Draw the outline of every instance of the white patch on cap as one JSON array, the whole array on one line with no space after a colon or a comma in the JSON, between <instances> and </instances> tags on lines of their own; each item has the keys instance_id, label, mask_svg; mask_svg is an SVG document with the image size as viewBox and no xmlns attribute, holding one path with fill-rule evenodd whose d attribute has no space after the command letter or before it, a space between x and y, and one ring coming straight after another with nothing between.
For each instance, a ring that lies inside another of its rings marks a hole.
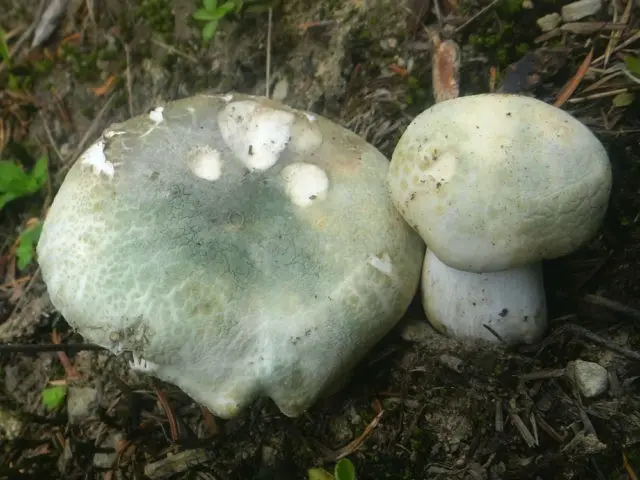
<instances>
[{"instance_id":1,"label":"white patch on cap","mask_svg":"<svg viewBox=\"0 0 640 480\"><path fill-rule=\"evenodd\" d=\"M310 122L315 122L317 119L315 115L311 113L307 112L304 113L307 118Z\"/></svg>"},{"instance_id":2,"label":"white patch on cap","mask_svg":"<svg viewBox=\"0 0 640 480\"><path fill-rule=\"evenodd\" d=\"M103 135L105 139L110 139L118 135L122 135L126 133L125 131L110 130L106 130Z\"/></svg>"},{"instance_id":3,"label":"white patch on cap","mask_svg":"<svg viewBox=\"0 0 640 480\"><path fill-rule=\"evenodd\" d=\"M154 109L149 113L149 117L154 123L158 124L164 121L163 115L164 107L160 106Z\"/></svg>"},{"instance_id":4,"label":"white patch on cap","mask_svg":"<svg viewBox=\"0 0 640 480\"><path fill-rule=\"evenodd\" d=\"M129 362L130 368L136 372L145 373L152 373L158 370L158 365L152 362L146 360L134 354L132 354L133 360Z\"/></svg>"},{"instance_id":5,"label":"white patch on cap","mask_svg":"<svg viewBox=\"0 0 640 480\"><path fill-rule=\"evenodd\" d=\"M304 117L299 117L294 124L292 128L291 141L290 145L292 150L300 154L309 154L315 151L322 145L323 139L322 133L319 126L316 118L310 114L306 113L305 112Z\"/></svg>"},{"instance_id":6,"label":"white patch on cap","mask_svg":"<svg viewBox=\"0 0 640 480\"><path fill-rule=\"evenodd\" d=\"M115 171L115 165L111 162L107 160L104 152L105 144L104 140L101 139L88 148L82 155L80 158L82 165L86 165L91 166L95 174L99 175L104 174L110 179L114 177Z\"/></svg>"},{"instance_id":7,"label":"white patch on cap","mask_svg":"<svg viewBox=\"0 0 640 480\"><path fill-rule=\"evenodd\" d=\"M275 164L290 141L292 125L295 120L294 113L262 106L256 102L247 100L230 103L219 113L218 120L221 133L225 141L239 160L250 170L267 170Z\"/></svg>"},{"instance_id":8,"label":"white patch on cap","mask_svg":"<svg viewBox=\"0 0 640 480\"><path fill-rule=\"evenodd\" d=\"M164 121L163 111L165 107L159 106L150 111L148 116L150 120L154 122L154 125L148 129L145 133L140 136L143 137L149 134L160 124Z\"/></svg>"},{"instance_id":9,"label":"white patch on cap","mask_svg":"<svg viewBox=\"0 0 640 480\"><path fill-rule=\"evenodd\" d=\"M385 252L381 256L371 255L368 258L368 263L375 268L384 274L390 276L393 272L393 265L390 258L389 254Z\"/></svg>"},{"instance_id":10,"label":"white patch on cap","mask_svg":"<svg viewBox=\"0 0 640 480\"><path fill-rule=\"evenodd\" d=\"M284 168L281 174L284 180L286 193L295 205L303 207L307 206L319 200L325 199L329 188L329 180L327 175L322 169L315 165L307 163L294 163Z\"/></svg>"},{"instance_id":11,"label":"white patch on cap","mask_svg":"<svg viewBox=\"0 0 640 480\"><path fill-rule=\"evenodd\" d=\"M210 181L215 181L219 179L221 175L221 156L219 151L206 145L197 147L188 154L188 167L197 177Z\"/></svg>"}]
</instances>

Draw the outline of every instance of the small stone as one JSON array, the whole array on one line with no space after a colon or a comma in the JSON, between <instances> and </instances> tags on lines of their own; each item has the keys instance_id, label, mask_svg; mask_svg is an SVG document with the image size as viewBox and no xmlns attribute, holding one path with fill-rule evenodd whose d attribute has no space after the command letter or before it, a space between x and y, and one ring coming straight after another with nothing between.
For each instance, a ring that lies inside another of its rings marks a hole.
<instances>
[{"instance_id":1,"label":"small stone","mask_svg":"<svg viewBox=\"0 0 640 480\"><path fill-rule=\"evenodd\" d=\"M548 14L538 18L536 23L543 32L548 32L555 29L561 24L562 18L559 14L554 12L555 13Z\"/></svg>"},{"instance_id":2,"label":"small stone","mask_svg":"<svg viewBox=\"0 0 640 480\"><path fill-rule=\"evenodd\" d=\"M463 362L460 358L450 355L446 354L442 354L439 358L440 362L445 366L454 371L461 374L464 365Z\"/></svg>"},{"instance_id":3,"label":"small stone","mask_svg":"<svg viewBox=\"0 0 640 480\"><path fill-rule=\"evenodd\" d=\"M439 336L439 334L424 320L412 319L405 321L401 327L400 335L403 340L414 343L427 343L435 336Z\"/></svg>"},{"instance_id":4,"label":"small stone","mask_svg":"<svg viewBox=\"0 0 640 480\"><path fill-rule=\"evenodd\" d=\"M22 431L24 424L17 413L0 408L0 436L9 441L13 441L19 437Z\"/></svg>"},{"instance_id":5,"label":"small stone","mask_svg":"<svg viewBox=\"0 0 640 480\"><path fill-rule=\"evenodd\" d=\"M385 39L380 40L380 45L382 49L387 50L391 50L396 49L398 44L398 40L394 37L390 37Z\"/></svg>"},{"instance_id":6,"label":"small stone","mask_svg":"<svg viewBox=\"0 0 640 480\"><path fill-rule=\"evenodd\" d=\"M289 83L286 78L282 78L275 85L272 92L271 97L273 100L280 101L284 101L287 96L289 88Z\"/></svg>"},{"instance_id":7,"label":"small stone","mask_svg":"<svg viewBox=\"0 0 640 480\"><path fill-rule=\"evenodd\" d=\"M566 22L578 21L579 20L597 13L601 10L602 6L601 0L579 0L579 1L571 3L562 7L562 19Z\"/></svg>"},{"instance_id":8,"label":"small stone","mask_svg":"<svg viewBox=\"0 0 640 480\"><path fill-rule=\"evenodd\" d=\"M606 369L597 363L580 360L568 363L567 370L568 374L574 379L579 390L582 395L587 398L592 398L603 394L608 388L608 373Z\"/></svg>"},{"instance_id":9,"label":"small stone","mask_svg":"<svg viewBox=\"0 0 640 480\"><path fill-rule=\"evenodd\" d=\"M117 449L118 445L124 438L123 434L118 432L108 436L100 446L101 449L110 450L110 451L99 452L94 455L93 462L94 466L98 468L112 468L117 456Z\"/></svg>"},{"instance_id":10,"label":"small stone","mask_svg":"<svg viewBox=\"0 0 640 480\"><path fill-rule=\"evenodd\" d=\"M144 474L153 480L167 478L186 471L190 469L206 462L211 459L205 450L200 448L183 451L176 454L171 454L166 457L146 465L144 469Z\"/></svg>"},{"instance_id":11,"label":"small stone","mask_svg":"<svg viewBox=\"0 0 640 480\"><path fill-rule=\"evenodd\" d=\"M99 393L97 389L89 387L69 387L67 395L67 411L69 423L74 424L78 424L92 416L99 403Z\"/></svg>"}]
</instances>

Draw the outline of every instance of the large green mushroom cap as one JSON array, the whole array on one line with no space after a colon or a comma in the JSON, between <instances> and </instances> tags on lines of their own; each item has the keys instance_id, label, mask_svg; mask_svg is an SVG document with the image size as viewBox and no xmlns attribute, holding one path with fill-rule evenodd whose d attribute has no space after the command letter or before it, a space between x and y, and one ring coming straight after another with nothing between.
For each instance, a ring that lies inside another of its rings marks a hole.
<instances>
[{"instance_id":1,"label":"large green mushroom cap","mask_svg":"<svg viewBox=\"0 0 640 480\"><path fill-rule=\"evenodd\" d=\"M330 121L260 97L200 95L171 103L107 129L70 170L50 209L38 247L40 266L54 305L86 339L118 352L133 351L137 366L175 384L221 417L232 417L258 395L269 395L286 415L298 416L335 383L399 320L417 290L424 244L393 208L386 184L388 159L361 138Z\"/></svg>"}]
</instances>

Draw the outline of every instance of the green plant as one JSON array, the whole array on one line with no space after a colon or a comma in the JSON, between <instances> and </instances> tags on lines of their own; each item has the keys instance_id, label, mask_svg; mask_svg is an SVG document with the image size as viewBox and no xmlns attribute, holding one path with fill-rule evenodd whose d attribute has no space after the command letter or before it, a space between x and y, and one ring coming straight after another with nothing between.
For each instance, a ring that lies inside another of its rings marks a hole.
<instances>
[{"instance_id":1,"label":"green plant","mask_svg":"<svg viewBox=\"0 0 640 480\"><path fill-rule=\"evenodd\" d=\"M15 199L35 194L45 185L48 177L48 158L45 155L37 160L30 172L25 172L21 165L13 161L0 161L0 210L2 210L7 203Z\"/></svg>"},{"instance_id":2,"label":"green plant","mask_svg":"<svg viewBox=\"0 0 640 480\"><path fill-rule=\"evenodd\" d=\"M66 397L67 391L67 387L64 385L56 385L45 388L42 392L41 395L42 402L47 410L54 410L58 408L63 404Z\"/></svg>"},{"instance_id":3,"label":"green plant","mask_svg":"<svg viewBox=\"0 0 640 480\"><path fill-rule=\"evenodd\" d=\"M25 171L20 164L15 161L0 161L0 211L13 200L34 194L41 190L48 180L48 158L44 156L37 160L30 172ZM35 257L35 247L39 238L43 223L37 219L30 219L20 234L16 243L15 253L17 260L17 267L22 270L29 266Z\"/></svg>"},{"instance_id":4,"label":"green plant","mask_svg":"<svg viewBox=\"0 0 640 480\"><path fill-rule=\"evenodd\" d=\"M241 6L241 2L235 1L227 1L218 6L218 0L203 0L203 7L199 9L193 14L193 18L200 21L206 22L202 29L202 36L204 41L208 41L212 38L216 31L220 20Z\"/></svg>"},{"instance_id":5,"label":"green plant","mask_svg":"<svg viewBox=\"0 0 640 480\"><path fill-rule=\"evenodd\" d=\"M308 480L356 480L356 474L354 465L350 460L343 458L336 463L333 475L329 472L321 468L313 468L308 470Z\"/></svg>"},{"instance_id":6,"label":"green plant","mask_svg":"<svg viewBox=\"0 0 640 480\"><path fill-rule=\"evenodd\" d=\"M32 219L27 222L26 228L22 231L18 238L15 254L17 259L17 267L22 270L29 266L35 257L35 250L42 228L43 223L38 219Z\"/></svg>"}]
</instances>

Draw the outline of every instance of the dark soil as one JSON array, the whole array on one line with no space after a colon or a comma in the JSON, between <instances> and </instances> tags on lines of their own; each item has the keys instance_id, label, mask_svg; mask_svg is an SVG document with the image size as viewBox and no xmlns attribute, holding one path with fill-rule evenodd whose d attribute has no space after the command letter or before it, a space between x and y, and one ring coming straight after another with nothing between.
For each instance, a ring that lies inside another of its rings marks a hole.
<instances>
[{"instance_id":1,"label":"dark soil","mask_svg":"<svg viewBox=\"0 0 640 480\"><path fill-rule=\"evenodd\" d=\"M460 344L432 331L417 300L398 327L362 362L350 384L297 419L286 418L267 400L261 400L235 420L215 420L176 388L130 372L126 360L97 350L67 353L78 378L70 378L57 352L1 353L0 426L3 431L0 478L111 478L304 479L312 466L332 467L343 452L355 463L359 479L633 479L640 466L640 192L640 125L637 100L626 106L613 107L611 94L584 100L584 88L602 78L602 72L592 69L564 108L590 126L608 148L614 171L614 185L608 217L598 236L579 253L545 264L551 323L549 334L541 344L510 351ZM0 278L0 341L49 345L54 331L66 342L82 342L51 306L35 265L13 277L10 247L26 218L41 215L74 159L110 124L150 110L159 103L205 91L265 94L268 14L248 12L222 21L214 41L204 46L198 25L189 18L199 5L193 0L167 0L74 2L61 27L44 46L26 52L13 72L25 81L25 98L9 95L9 86L0 83L3 128L13 126L0 156L29 163L43 152L51 156L51 188L42 195L16 201L0 213ZM520 75L519 92L552 102L576 72L594 42L595 58L605 53L611 30L543 38L535 20L570 2L558 0L535 0L529 9L520 1L438 1L439 20L431 1L285 0L273 4L270 92L291 106L320 113L362 135L388 156L411 118L432 104L431 49L425 25L458 42L462 48L461 95L490 91L492 66L496 68L496 88L514 71ZM596 399L584 399L561 369L576 358L596 362L609 370L610 390ZM0 25L7 33L17 29L10 46L38 16L40 2L0 0ZM67 406L46 410L40 394L51 381L66 379L69 389ZM594 92L638 87L626 77L618 77ZM585 21L612 22L612 1ZM620 43L638 31L637 12L632 12ZM620 62L619 53L638 50L637 42L613 54L610 63ZM520 61L528 52L536 55L529 68ZM367 432L358 448L345 447ZM377 427L367 430L382 409ZM627 3L619 1L619 16Z\"/></svg>"}]
</instances>

